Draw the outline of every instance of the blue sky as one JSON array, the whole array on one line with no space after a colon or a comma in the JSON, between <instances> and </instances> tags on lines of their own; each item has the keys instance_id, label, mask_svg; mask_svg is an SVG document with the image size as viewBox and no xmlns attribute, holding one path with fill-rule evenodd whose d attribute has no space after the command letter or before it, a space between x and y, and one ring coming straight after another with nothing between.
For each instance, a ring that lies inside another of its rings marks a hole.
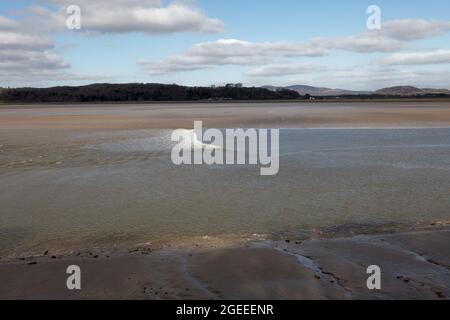
<instances>
[{"instance_id":1,"label":"blue sky","mask_svg":"<svg viewBox=\"0 0 450 320\"><path fill-rule=\"evenodd\" d=\"M428 87L450 88L450 4L447 0L411 1L398 0L380 1L350 0L337 1L325 0L308 1L290 0L207 0L189 1L129 0L92 1L82 0L28 0L10 1L0 1L0 86L27 86L76 85L97 82L158 82L191 85L206 85L241 82L247 85L283 85L300 84L366 90L401 84ZM66 17L65 8L73 3L81 8L81 30L68 30L65 25ZM374 4L381 8L381 31L366 30L367 7Z\"/></svg>"}]
</instances>

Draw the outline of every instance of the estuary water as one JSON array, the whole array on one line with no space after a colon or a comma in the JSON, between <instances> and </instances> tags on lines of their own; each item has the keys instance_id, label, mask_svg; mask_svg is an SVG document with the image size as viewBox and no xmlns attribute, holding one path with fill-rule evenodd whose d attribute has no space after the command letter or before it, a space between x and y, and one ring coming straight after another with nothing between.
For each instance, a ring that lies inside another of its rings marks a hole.
<instances>
[{"instance_id":1,"label":"estuary water","mask_svg":"<svg viewBox=\"0 0 450 320\"><path fill-rule=\"evenodd\" d=\"M243 236L273 234L304 229L320 228L344 224L450 220L450 128L371 129L357 128L320 129L282 129L280 133L280 170L277 176L260 176L260 166L239 165L207 166L174 166L169 155L174 144L170 140L172 130L115 130L67 131L61 132L38 130L19 139L15 131L3 132L0 142L0 256L32 251L141 243L162 243L194 237L234 235Z\"/></svg>"}]
</instances>

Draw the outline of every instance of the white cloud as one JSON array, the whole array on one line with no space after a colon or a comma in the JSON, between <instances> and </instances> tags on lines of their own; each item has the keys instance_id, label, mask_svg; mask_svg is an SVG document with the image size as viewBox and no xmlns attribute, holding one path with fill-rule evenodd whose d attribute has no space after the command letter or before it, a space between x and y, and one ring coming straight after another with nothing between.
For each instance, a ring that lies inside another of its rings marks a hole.
<instances>
[{"instance_id":1,"label":"white cloud","mask_svg":"<svg viewBox=\"0 0 450 320\"><path fill-rule=\"evenodd\" d=\"M324 38L311 41L310 46L317 46L328 49L334 49L352 52L362 53L385 52L391 52L399 50L405 46L404 42L394 39L384 37L379 34L367 32L361 34L347 37L337 38Z\"/></svg>"},{"instance_id":2,"label":"white cloud","mask_svg":"<svg viewBox=\"0 0 450 320\"><path fill-rule=\"evenodd\" d=\"M16 30L4 30L0 29L0 50L11 49L22 49L37 50L48 49L52 47L52 43L50 39L37 34L32 34L26 33L20 29Z\"/></svg>"},{"instance_id":3,"label":"white cloud","mask_svg":"<svg viewBox=\"0 0 450 320\"><path fill-rule=\"evenodd\" d=\"M40 7L32 9L32 13L45 19L47 24L56 30L65 28L67 16L66 9L69 5L77 4L81 9L81 29L88 32L109 33L122 33L139 32L151 34L176 33L179 32L193 32L214 33L221 32L223 28L223 22L218 19L208 17L195 5L195 1L174 1L166 5L161 0L79 0L75 1L71 0L42 0L48 3L55 4L59 6L58 12L53 12Z\"/></svg>"},{"instance_id":4,"label":"white cloud","mask_svg":"<svg viewBox=\"0 0 450 320\"><path fill-rule=\"evenodd\" d=\"M442 50L424 51L420 52L416 52L396 53L382 59L380 61L381 64L394 65L417 65L440 64L450 64L450 50Z\"/></svg>"},{"instance_id":5,"label":"white cloud","mask_svg":"<svg viewBox=\"0 0 450 320\"><path fill-rule=\"evenodd\" d=\"M31 73L46 70L66 69L68 66L57 54L53 52L53 45L50 39L38 33L32 33L23 25L16 21L0 16L0 73L2 78L9 77L15 75L21 75L25 78Z\"/></svg>"},{"instance_id":6,"label":"white cloud","mask_svg":"<svg viewBox=\"0 0 450 320\"><path fill-rule=\"evenodd\" d=\"M84 76L75 74L56 50L52 38L55 33L66 31L66 21L68 17L66 10L69 5L78 5L81 9L81 16L82 30L91 33L121 33L138 32L150 34L185 32L200 32L209 33L220 32L223 28L223 24L220 20L207 17L196 5L195 1L189 0L175 0L169 3L158 0L53 0L40 0L40 5L25 8L21 10L21 20L14 20L0 15L0 80L7 85L13 83L34 83L51 80L62 79L67 80L71 79L80 80ZM42 3L50 5L43 7Z\"/></svg>"},{"instance_id":7,"label":"white cloud","mask_svg":"<svg viewBox=\"0 0 450 320\"><path fill-rule=\"evenodd\" d=\"M399 41L377 37L371 37L365 34L344 38L325 38L315 39L305 42L252 42L233 39L222 39L215 41L196 44L190 48L183 54L171 56L157 62L142 60L138 62L144 69L148 73L152 75L158 75L184 71L201 70L223 65L254 65L271 64L276 57L321 57L327 55L333 49L364 53L369 52L391 52L397 50L403 46Z\"/></svg>"},{"instance_id":8,"label":"white cloud","mask_svg":"<svg viewBox=\"0 0 450 320\"><path fill-rule=\"evenodd\" d=\"M37 85L41 83L49 83L50 81L83 79L83 75L78 75L72 72L69 64L64 61L56 51L52 40L47 36L41 33L42 30L38 28L33 28L25 23L10 19L6 17L0 16L0 86L11 86L16 85L21 86L25 84L30 85ZM85 76L84 79L89 79Z\"/></svg>"},{"instance_id":9,"label":"white cloud","mask_svg":"<svg viewBox=\"0 0 450 320\"><path fill-rule=\"evenodd\" d=\"M284 42L265 42L259 43L229 39L223 39L212 42L200 43L193 46L187 50L184 54L171 56L157 62L143 60L138 62L146 72L153 75L158 75L176 72L206 69L224 65L259 65L271 62L272 57L277 56L291 57L296 56L306 56L308 57L325 55L326 51L321 48L313 48L299 44Z\"/></svg>"},{"instance_id":10,"label":"white cloud","mask_svg":"<svg viewBox=\"0 0 450 320\"><path fill-rule=\"evenodd\" d=\"M212 42L200 43L195 45L188 50L187 54L194 56L204 56L222 58L236 57L261 56L279 55L288 56L305 56L309 57L322 56L326 54L326 50L324 48L311 46L307 43L277 42L252 42L233 39L222 39Z\"/></svg>"},{"instance_id":11,"label":"white cloud","mask_svg":"<svg viewBox=\"0 0 450 320\"><path fill-rule=\"evenodd\" d=\"M233 39L223 39L215 41L196 44L181 54L170 56L160 61L150 61L142 60L138 62L149 75L161 75L184 71L202 70L224 65L270 65L250 72L250 75L257 74L261 76L271 76L274 70L277 58L296 57L321 57L329 54L333 50L361 53L394 52L404 49L409 41L429 38L443 34L450 30L450 23L443 21L432 21L420 19L398 20L385 22L380 31L369 31L347 37L317 38L302 42L252 42ZM287 73L292 72L292 68L285 68Z\"/></svg>"},{"instance_id":12,"label":"white cloud","mask_svg":"<svg viewBox=\"0 0 450 320\"><path fill-rule=\"evenodd\" d=\"M276 77L294 75L323 71L324 68L308 63L280 63L278 64L271 64L259 67L248 72L247 75L254 77Z\"/></svg>"},{"instance_id":13,"label":"white cloud","mask_svg":"<svg viewBox=\"0 0 450 320\"><path fill-rule=\"evenodd\" d=\"M406 41L425 39L435 37L444 34L450 30L450 22L444 21L429 20L419 19L405 19L401 20L388 21L382 24L382 29L379 31L374 31L384 36L399 40Z\"/></svg>"},{"instance_id":14,"label":"white cloud","mask_svg":"<svg viewBox=\"0 0 450 320\"><path fill-rule=\"evenodd\" d=\"M64 69L70 66L62 60L57 54L47 51L19 50L1 50L0 52L0 69L4 72L19 72L22 74L31 70L43 70L41 69L49 70Z\"/></svg>"}]
</instances>

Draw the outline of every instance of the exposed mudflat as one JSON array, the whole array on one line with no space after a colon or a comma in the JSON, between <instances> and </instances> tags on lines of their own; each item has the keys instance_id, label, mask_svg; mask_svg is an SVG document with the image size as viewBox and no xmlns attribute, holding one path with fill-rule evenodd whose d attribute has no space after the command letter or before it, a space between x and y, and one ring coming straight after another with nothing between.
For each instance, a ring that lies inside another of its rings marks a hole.
<instances>
[{"instance_id":1,"label":"exposed mudflat","mask_svg":"<svg viewBox=\"0 0 450 320\"><path fill-rule=\"evenodd\" d=\"M138 248L124 252L80 252L67 256L53 256L33 257L4 261L0 265L0 299L309 299L450 299L450 228L442 226L401 233L357 236L331 239L318 239L251 242L246 244L196 248L169 248L153 251L149 248ZM82 291L69 291L66 287L66 268L70 265L79 265L82 271ZM368 276L366 272L370 265L378 265L382 271L382 289L378 291L368 290L366 283Z\"/></svg>"}]
</instances>

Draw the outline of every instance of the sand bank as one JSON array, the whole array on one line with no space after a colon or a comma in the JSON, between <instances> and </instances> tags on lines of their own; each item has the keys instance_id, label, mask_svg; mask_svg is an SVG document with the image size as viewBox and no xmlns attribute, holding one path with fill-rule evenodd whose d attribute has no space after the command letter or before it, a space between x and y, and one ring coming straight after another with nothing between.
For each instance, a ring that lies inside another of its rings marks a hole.
<instances>
[{"instance_id":1,"label":"sand bank","mask_svg":"<svg viewBox=\"0 0 450 320\"><path fill-rule=\"evenodd\" d=\"M332 103L321 104L303 103L282 103L278 102L264 103L246 103L232 104L216 103L154 104L141 104L37 105L3 105L0 109L0 128L22 129L27 128L71 129L131 129L192 128L194 120L202 120L206 127L276 127L291 128L326 127L406 127L425 126L429 127L450 126L450 102L446 101L426 102L406 102Z\"/></svg>"}]
</instances>

